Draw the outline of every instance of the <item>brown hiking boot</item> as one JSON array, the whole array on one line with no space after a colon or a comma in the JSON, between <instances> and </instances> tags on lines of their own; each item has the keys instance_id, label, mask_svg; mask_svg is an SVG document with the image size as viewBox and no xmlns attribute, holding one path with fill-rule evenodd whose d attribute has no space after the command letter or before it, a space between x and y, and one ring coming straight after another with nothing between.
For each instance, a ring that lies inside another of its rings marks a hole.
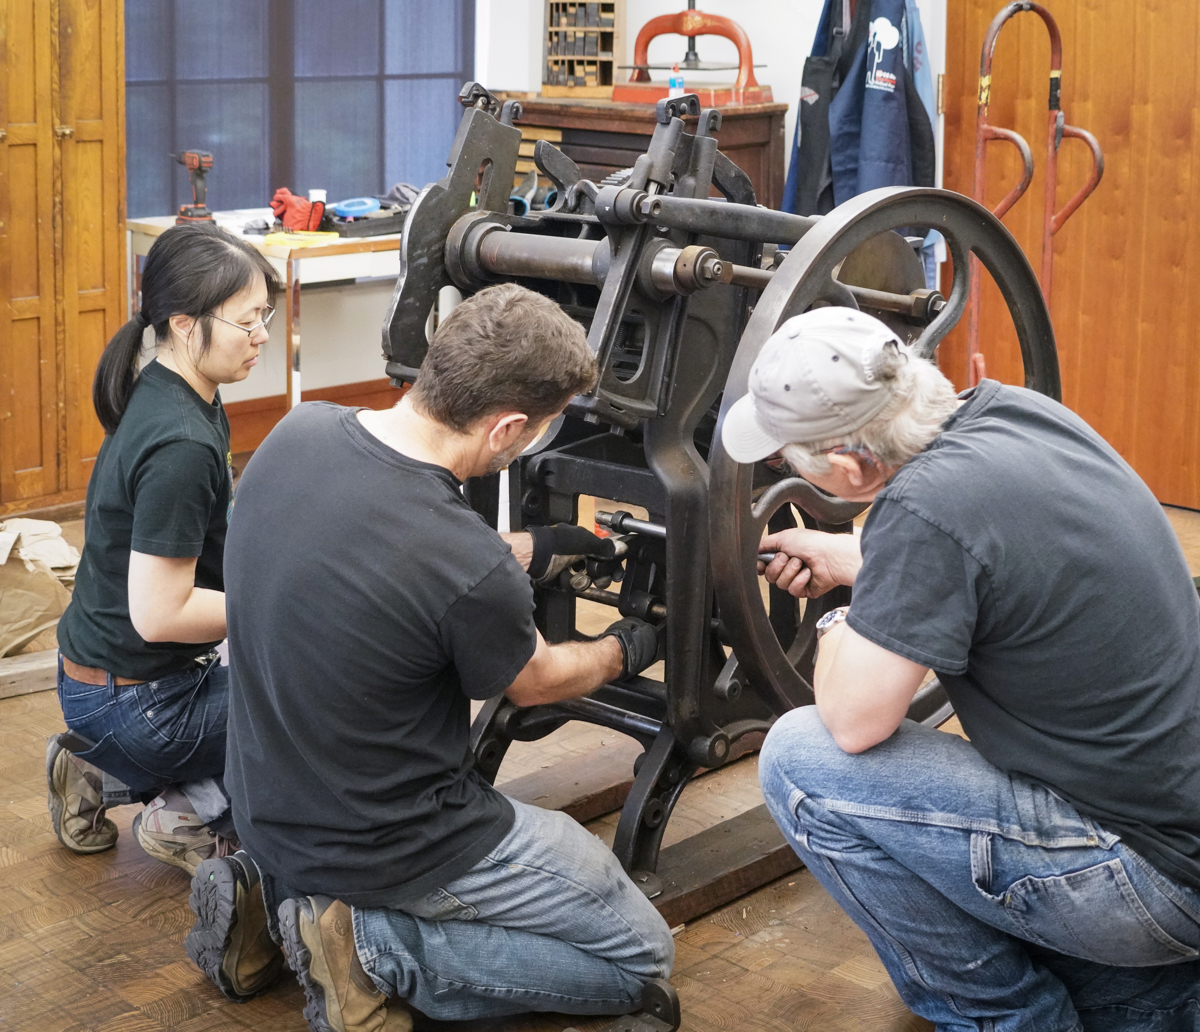
<instances>
[{"instance_id":1,"label":"brown hiking boot","mask_svg":"<svg viewBox=\"0 0 1200 1032\"><path fill-rule=\"evenodd\" d=\"M117 841L118 829L107 817L102 794L102 772L97 768L77 758L60 746L56 735L47 739L46 764L49 809L55 834L66 848L81 854L98 853L112 848Z\"/></svg>"},{"instance_id":2,"label":"brown hiking boot","mask_svg":"<svg viewBox=\"0 0 1200 1032\"><path fill-rule=\"evenodd\" d=\"M288 962L306 993L305 1017L312 1032L412 1032L412 1016L401 1006L388 1010L387 999L362 968L355 947L350 907L342 902L321 896L284 900L279 909L280 929Z\"/></svg>"},{"instance_id":3,"label":"brown hiking boot","mask_svg":"<svg viewBox=\"0 0 1200 1032\"><path fill-rule=\"evenodd\" d=\"M184 870L194 877L198 863L206 859L227 856L238 847L208 828L195 813L169 810L164 797L160 795L153 800L134 818L132 830L137 841L145 852L156 859Z\"/></svg>"},{"instance_id":4,"label":"brown hiking boot","mask_svg":"<svg viewBox=\"0 0 1200 1032\"><path fill-rule=\"evenodd\" d=\"M230 857L205 859L199 864L192 881L189 905L197 919L184 944L187 954L227 998L237 1002L244 1002L261 993L276 981L285 960L280 947L270 938L258 867L247 853L239 851Z\"/></svg>"}]
</instances>

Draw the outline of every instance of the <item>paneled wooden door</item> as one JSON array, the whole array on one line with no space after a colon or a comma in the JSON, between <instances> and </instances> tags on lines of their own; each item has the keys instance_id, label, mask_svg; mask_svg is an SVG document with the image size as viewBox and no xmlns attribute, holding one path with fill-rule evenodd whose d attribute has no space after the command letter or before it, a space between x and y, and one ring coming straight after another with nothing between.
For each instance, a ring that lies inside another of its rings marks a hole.
<instances>
[{"instance_id":1,"label":"paneled wooden door","mask_svg":"<svg viewBox=\"0 0 1200 1032\"><path fill-rule=\"evenodd\" d=\"M0 203L0 412L0 514L82 498L103 435L90 402L91 378L101 349L125 318L123 0L0 0Z\"/></svg>"},{"instance_id":2,"label":"paneled wooden door","mask_svg":"<svg viewBox=\"0 0 1200 1032\"><path fill-rule=\"evenodd\" d=\"M1162 502L1200 509L1200 293L1195 284L1200 272L1200 5L1194 0L1040 0L1056 18L1063 36L1062 106L1068 123L1093 131L1105 152L1106 170L1100 186L1057 235L1051 304L1062 366L1064 401L1100 432L1134 466ZM1050 46L1040 18L1024 12L1005 25L995 52L989 122L1018 130L1030 143L1038 166L1034 183L1005 220L1038 269ZM968 194L972 191L974 134L981 43L991 20L1003 5L1002 0L952 0L948 7L945 186ZM981 339L989 376L1020 384L1019 353L997 290L985 289ZM993 207L1019 178L1019 162L1011 145L990 142L987 204ZM1087 176L1090 157L1081 141L1065 140L1060 151L1058 199L1060 208ZM966 375L965 336L961 328L942 345L941 366L961 387Z\"/></svg>"}]
</instances>

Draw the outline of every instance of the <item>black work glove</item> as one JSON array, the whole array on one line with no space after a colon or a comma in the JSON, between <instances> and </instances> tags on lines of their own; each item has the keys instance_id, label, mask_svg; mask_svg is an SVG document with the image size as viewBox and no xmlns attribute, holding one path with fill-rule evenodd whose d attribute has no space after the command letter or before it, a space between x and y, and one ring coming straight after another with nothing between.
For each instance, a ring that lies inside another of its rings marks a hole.
<instances>
[{"instance_id":1,"label":"black work glove","mask_svg":"<svg viewBox=\"0 0 1200 1032\"><path fill-rule=\"evenodd\" d=\"M599 637L614 636L620 644L624 658L622 676L637 674L655 662L659 651L659 630L656 626L636 618L626 618L613 623Z\"/></svg>"},{"instance_id":2,"label":"black work glove","mask_svg":"<svg viewBox=\"0 0 1200 1032\"><path fill-rule=\"evenodd\" d=\"M539 583L549 582L581 558L610 559L614 557L616 549L615 542L611 539L600 537L582 527L572 524L561 523L550 526L530 526L525 528L532 538L533 546L528 572L532 580Z\"/></svg>"}]
</instances>

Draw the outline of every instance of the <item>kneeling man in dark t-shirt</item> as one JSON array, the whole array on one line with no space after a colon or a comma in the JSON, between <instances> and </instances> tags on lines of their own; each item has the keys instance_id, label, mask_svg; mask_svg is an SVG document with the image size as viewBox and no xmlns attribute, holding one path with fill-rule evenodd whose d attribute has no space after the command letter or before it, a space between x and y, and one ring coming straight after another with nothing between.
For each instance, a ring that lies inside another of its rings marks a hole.
<instances>
[{"instance_id":1,"label":"kneeling man in dark t-shirt","mask_svg":"<svg viewBox=\"0 0 1200 1032\"><path fill-rule=\"evenodd\" d=\"M380 412L319 403L300 405L275 428L245 468L225 550L232 676L226 780L244 853L211 862L194 879L192 905L198 916L187 950L221 988L247 985L253 977L229 978L232 968L268 971L276 949L263 928L279 901L277 935L309 998L305 1013L313 1029L408 1029L409 1010L385 999L398 996L433 1019L464 1020L540 1009L592 1015L636 1010L645 981L669 975L675 950L667 925L603 844L565 815L509 801L474 771L468 740L470 701L505 693L520 706L574 698L655 662L659 632L640 620L621 620L595 641L547 645L534 626L531 580L564 554L603 553L613 546L577 527L535 528L535 534L498 535L463 499L462 481L503 468L535 439L575 394L592 388L598 374L581 326L545 297L511 284L486 289L464 302L439 326L414 388L392 409Z\"/></svg>"},{"instance_id":2,"label":"kneeling man in dark t-shirt","mask_svg":"<svg viewBox=\"0 0 1200 1032\"><path fill-rule=\"evenodd\" d=\"M816 704L785 715L772 727L760 756L760 778L771 812L807 866L870 938L906 1003L940 1030L1193 1030L1200 1004L1200 607L1179 543L1152 493L1118 454L1074 413L1040 394L986 380L959 397L933 364L915 358L881 322L856 311L831 306L790 319L766 344L751 370L748 393L731 405L720 426L722 446L738 462L756 462L778 452L798 474L826 492L872 505L860 537L799 528L766 536L761 548L778 554L764 569L767 580L799 597L816 597L836 585L853 585L853 604L825 615L817 625ZM931 669L943 683L970 742L906 721L906 709Z\"/></svg>"}]
</instances>

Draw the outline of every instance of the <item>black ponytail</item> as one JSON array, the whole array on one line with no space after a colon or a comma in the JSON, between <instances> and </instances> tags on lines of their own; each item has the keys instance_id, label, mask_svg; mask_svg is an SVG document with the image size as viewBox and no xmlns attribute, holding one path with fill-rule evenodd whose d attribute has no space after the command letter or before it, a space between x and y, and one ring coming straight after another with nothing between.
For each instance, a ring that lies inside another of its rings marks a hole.
<instances>
[{"instance_id":1,"label":"black ponytail","mask_svg":"<svg viewBox=\"0 0 1200 1032\"><path fill-rule=\"evenodd\" d=\"M168 338L170 317L179 314L195 317L201 327L201 355L210 347L211 311L251 284L255 273L263 275L271 305L281 289L278 276L268 260L255 247L209 222L180 225L168 228L156 240L147 255L141 281L141 309L108 342L96 368L93 386L93 404L99 420L107 435L116 430L128 404L134 385L144 329L152 324L157 343Z\"/></svg>"}]
</instances>

